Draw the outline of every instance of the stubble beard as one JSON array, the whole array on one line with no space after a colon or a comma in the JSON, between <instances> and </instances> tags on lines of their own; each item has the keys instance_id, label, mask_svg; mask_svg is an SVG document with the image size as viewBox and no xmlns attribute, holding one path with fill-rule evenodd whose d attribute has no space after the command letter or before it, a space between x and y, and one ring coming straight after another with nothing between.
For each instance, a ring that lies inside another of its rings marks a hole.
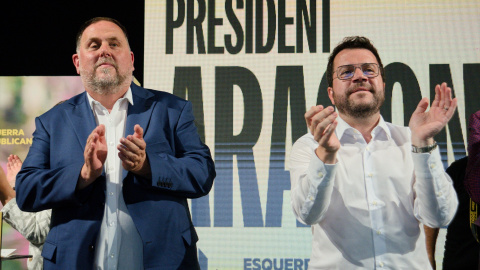
<instances>
[{"instance_id":1,"label":"stubble beard","mask_svg":"<svg viewBox=\"0 0 480 270\"><path fill-rule=\"evenodd\" d=\"M378 89L374 89L372 85L367 84L363 83L358 83L360 84L355 84L348 88L345 96L337 96L334 91L333 97L337 108L339 112L352 117L353 118L367 118L379 112L381 107L383 104L385 99L384 92ZM368 89L373 96L372 102L364 103L366 102L357 103L351 100L350 97L354 93L354 89L358 88L360 87L364 87Z\"/></svg>"},{"instance_id":2,"label":"stubble beard","mask_svg":"<svg viewBox=\"0 0 480 270\"><path fill-rule=\"evenodd\" d=\"M129 74L122 74L119 72L118 65L112 60L108 58L103 58L98 61L91 72L83 70L80 74L86 85L94 92L98 94L103 95L116 94L123 88L119 86L121 86L125 83ZM104 63L108 63L113 65L114 70L108 67L104 68L99 67ZM97 68L106 76L100 77L97 76Z\"/></svg>"}]
</instances>

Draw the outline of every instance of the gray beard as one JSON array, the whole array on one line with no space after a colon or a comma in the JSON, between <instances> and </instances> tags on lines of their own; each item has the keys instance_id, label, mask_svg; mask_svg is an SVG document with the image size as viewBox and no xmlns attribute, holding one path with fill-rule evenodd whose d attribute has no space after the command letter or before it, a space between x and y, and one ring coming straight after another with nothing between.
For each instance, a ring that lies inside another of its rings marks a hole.
<instances>
[{"instance_id":1,"label":"gray beard","mask_svg":"<svg viewBox=\"0 0 480 270\"><path fill-rule=\"evenodd\" d=\"M115 67L116 71L116 75L110 75L106 78L101 79L97 77L95 71L91 74L87 75L86 83L92 91L101 95L111 94L115 94L120 90L120 86L124 83L127 78L127 75L120 75L117 68ZM108 75L109 70L107 69L103 69L102 72Z\"/></svg>"}]
</instances>

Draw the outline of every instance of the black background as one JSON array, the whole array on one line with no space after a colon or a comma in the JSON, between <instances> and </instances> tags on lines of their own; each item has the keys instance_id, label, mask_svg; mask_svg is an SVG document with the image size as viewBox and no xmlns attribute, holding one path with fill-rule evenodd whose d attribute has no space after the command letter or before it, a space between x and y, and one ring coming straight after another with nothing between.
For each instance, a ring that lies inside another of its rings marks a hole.
<instances>
[{"instance_id":1,"label":"black background","mask_svg":"<svg viewBox=\"0 0 480 270\"><path fill-rule=\"evenodd\" d=\"M75 37L79 27L88 19L99 16L111 17L120 21L127 29L131 49L135 55L135 67L134 76L143 85L144 47L144 12L145 6L144 1L110 1L102 0L100 1L10 1L2 3L2 8L0 12L0 76L72 76L77 75L72 60L72 56L75 52Z\"/></svg>"}]
</instances>

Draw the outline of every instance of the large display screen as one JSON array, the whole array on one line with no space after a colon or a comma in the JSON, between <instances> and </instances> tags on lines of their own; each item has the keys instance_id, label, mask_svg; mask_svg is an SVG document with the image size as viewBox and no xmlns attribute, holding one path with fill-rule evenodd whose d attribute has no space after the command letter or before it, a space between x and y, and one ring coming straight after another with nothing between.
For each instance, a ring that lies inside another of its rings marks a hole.
<instances>
[{"instance_id":1,"label":"large display screen","mask_svg":"<svg viewBox=\"0 0 480 270\"><path fill-rule=\"evenodd\" d=\"M217 175L213 189L208 196L190 201L192 218L200 239L198 244L201 269L307 269L311 248L312 230L296 221L290 203L289 155L293 142L308 131L302 114L314 104L329 105L325 72L329 53L345 36L360 35L370 38L378 50L384 64L386 77L385 102L381 111L384 119L398 125L408 125L410 117L422 97L433 98L435 85L446 81L458 99L458 108L447 128L435 138L440 146L445 168L455 160L467 155L466 124L470 114L480 109L480 1L378 1L250 0L145 0L143 87L174 93L192 102L199 133L211 150L215 160ZM3 168L8 154L14 153L25 159L34 129L34 119L60 101L84 91L79 77L30 77L0 77L0 159ZM26 245L13 230L8 229L4 244L19 245L26 252Z\"/></svg>"}]
</instances>

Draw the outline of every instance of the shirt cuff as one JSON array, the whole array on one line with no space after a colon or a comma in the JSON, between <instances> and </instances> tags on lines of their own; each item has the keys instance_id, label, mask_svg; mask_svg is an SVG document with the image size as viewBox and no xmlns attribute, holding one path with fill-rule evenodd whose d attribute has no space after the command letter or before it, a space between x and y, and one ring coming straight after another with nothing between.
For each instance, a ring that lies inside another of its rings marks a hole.
<instances>
[{"instance_id":1,"label":"shirt cuff","mask_svg":"<svg viewBox=\"0 0 480 270\"><path fill-rule=\"evenodd\" d=\"M443 164L440 153L439 146L430 153L412 153L412 158L414 165L415 174L420 177L425 178L434 178L444 174L444 169Z\"/></svg>"},{"instance_id":2,"label":"shirt cuff","mask_svg":"<svg viewBox=\"0 0 480 270\"><path fill-rule=\"evenodd\" d=\"M16 203L16 199L14 198L12 198L9 202L5 204L3 208L2 207L1 212L6 213L10 212L12 208L16 206L17 205Z\"/></svg>"},{"instance_id":3,"label":"shirt cuff","mask_svg":"<svg viewBox=\"0 0 480 270\"><path fill-rule=\"evenodd\" d=\"M308 174L312 185L316 187L324 186L328 186L333 181L337 165L338 162L334 164L326 164L317 157L315 153L313 153L314 157L311 160L308 169Z\"/></svg>"}]
</instances>

